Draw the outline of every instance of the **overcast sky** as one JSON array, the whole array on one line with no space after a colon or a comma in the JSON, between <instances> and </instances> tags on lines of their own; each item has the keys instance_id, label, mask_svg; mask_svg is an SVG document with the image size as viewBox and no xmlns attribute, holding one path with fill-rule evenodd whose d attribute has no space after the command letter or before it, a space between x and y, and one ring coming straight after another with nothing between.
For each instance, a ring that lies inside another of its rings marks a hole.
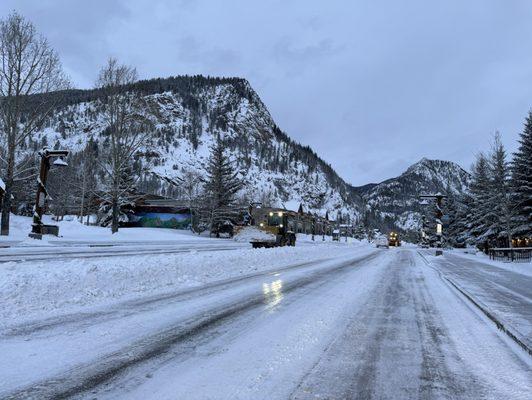
<instances>
[{"instance_id":1,"label":"overcast sky","mask_svg":"<svg viewBox=\"0 0 532 400\"><path fill-rule=\"evenodd\" d=\"M268 107L277 124L293 138L312 147L348 181L356 185L379 181L394 176L424 156L455 161L468 168L479 150L487 150L493 133L499 129L509 150L513 151L526 114L532 106L532 0L344 0L176 0L172 1L20 0L1 0L0 14L3 18L12 10L16 10L31 20L59 52L66 70L77 88L92 87L99 68L109 55L137 67L142 78L187 74L206 74L216 76L237 76L247 78Z\"/></svg>"}]
</instances>

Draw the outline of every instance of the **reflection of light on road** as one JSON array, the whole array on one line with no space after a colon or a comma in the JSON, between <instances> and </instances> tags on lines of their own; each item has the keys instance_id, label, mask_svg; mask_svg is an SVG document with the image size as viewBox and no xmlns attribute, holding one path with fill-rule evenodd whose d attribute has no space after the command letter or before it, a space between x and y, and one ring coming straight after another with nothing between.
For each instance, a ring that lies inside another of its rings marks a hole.
<instances>
[{"instance_id":1,"label":"reflection of light on road","mask_svg":"<svg viewBox=\"0 0 532 400\"><path fill-rule=\"evenodd\" d=\"M266 305L269 310L273 309L276 305L280 303L283 298L282 287L282 280L275 280L271 284L263 283L263 293Z\"/></svg>"}]
</instances>

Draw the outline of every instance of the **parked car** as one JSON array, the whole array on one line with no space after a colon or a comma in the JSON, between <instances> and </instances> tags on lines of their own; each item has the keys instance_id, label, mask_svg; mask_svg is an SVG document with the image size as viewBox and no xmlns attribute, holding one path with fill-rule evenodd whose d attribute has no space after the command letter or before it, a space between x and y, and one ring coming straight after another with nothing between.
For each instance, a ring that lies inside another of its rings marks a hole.
<instances>
[{"instance_id":1,"label":"parked car","mask_svg":"<svg viewBox=\"0 0 532 400\"><path fill-rule=\"evenodd\" d=\"M377 248L383 247L385 248L389 248L388 238L384 236L383 236L376 238L375 243Z\"/></svg>"}]
</instances>

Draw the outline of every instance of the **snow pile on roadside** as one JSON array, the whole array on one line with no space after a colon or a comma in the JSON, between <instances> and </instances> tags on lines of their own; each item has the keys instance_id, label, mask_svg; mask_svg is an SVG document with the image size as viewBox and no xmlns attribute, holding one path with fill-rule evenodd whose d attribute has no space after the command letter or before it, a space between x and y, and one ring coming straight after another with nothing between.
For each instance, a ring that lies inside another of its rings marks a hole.
<instances>
[{"instance_id":1,"label":"snow pile on roadside","mask_svg":"<svg viewBox=\"0 0 532 400\"><path fill-rule=\"evenodd\" d=\"M324 235L314 235L314 240L312 240L312 235L310 234L299 233L295 236L297 237L296 243L339 243L346 244L346 238L343 236L341 236L339 241L333 241L331 236ZM362 241L351 237L347 237L347 243L356 245L360 245L367 244L367 241Z\"/></svg>"},{"instance_id":2,"label":"snow pile on roadside","mask_svg":"<svg viewBox=\"0 0 532 400\"><path fill-rule=\"evenodd\" d=\"M245 249L234 251L195 252L167 255L132 256L70 260L51 262L29 262L0 264L1 277L0 284L0 327L28 320L69 312L74 312L88 306L102 305L128 299L168 292L200 285L219 280L277 268L310 260L340 256L350 256L374 250L366 246L342 245L324 245L319 246L287 247L268 249Z\"/></svg>"},{"instance_id":3,"label":"snow pile on roadside","mask_svg":"<svg viewBox=\"0 0 532 400\"><path fill-rule=\"evenodd\" d=\"M467 253L463 250L455 250L448 253L453 255L473 260L496 267L514 272L520 274L532 277L532 262L508 262L493 260L490 259L489 256L481 252L477 252L476 254Z\"/></svg>"},{"instance_id":4,"label":"snow pile on roadside","mask_svg":"<svg viewBox=\"0 0 532 400\"><path fill-rule=\"evenodd\" d=\"M52 220L51 216L45 215L43 218L44 223L49 224L58 225L60 237L46 236L41 240L29 239L28 234L31 230L32 219L30 217L18 216L11 213L10 220L10 236L0 237L0 242L6 242L21 241L23 245L39 246L40 245L47 245L51 242L56 243L66 241L116 242L132 241L151 242L164 241L195 240L200 240L204 241L209 239L195 235L190 231L173 229L151 228L121 228L118 233L112 234L110 228L95 226L88 226L80 223L75 216L70 216L59 222Z\"/></svg>"},{"instance_id":5,"label":"snow pile on roadside","mask_svg":"<svg viewBox=\"0 0 532 400\"><path fill-rule=\"evenodd\" d=\"M249 242L252 240L274 240L276 239L274 235L264 231L252 226L242 228L236 235L235 235L233 239L238 242Z\"/></svg>"}]
</instances>

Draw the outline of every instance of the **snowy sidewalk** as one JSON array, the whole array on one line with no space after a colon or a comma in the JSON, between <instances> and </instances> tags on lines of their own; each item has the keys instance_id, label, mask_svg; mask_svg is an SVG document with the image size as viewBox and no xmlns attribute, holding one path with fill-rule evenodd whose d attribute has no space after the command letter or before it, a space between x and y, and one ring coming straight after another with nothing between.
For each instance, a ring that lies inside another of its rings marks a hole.
<instances>
[{"instance_id":1,"label":"snowy sidewalk","mask_svg":"<svg viewBox=\"0 0 532 400\"><path fill-rule=\"evenodd\" d=\"M421 253L442 273L456 283L474 299L491 312L500 321L512 331L528 348L532 348L532 276L528 274L527 267L532 268L531 264L508 265L510 266L496 265L473 258L479 256L467 256L454 254L446 250L443 257L430 256L428 250Z\"/></svg>"}]
</instances>

